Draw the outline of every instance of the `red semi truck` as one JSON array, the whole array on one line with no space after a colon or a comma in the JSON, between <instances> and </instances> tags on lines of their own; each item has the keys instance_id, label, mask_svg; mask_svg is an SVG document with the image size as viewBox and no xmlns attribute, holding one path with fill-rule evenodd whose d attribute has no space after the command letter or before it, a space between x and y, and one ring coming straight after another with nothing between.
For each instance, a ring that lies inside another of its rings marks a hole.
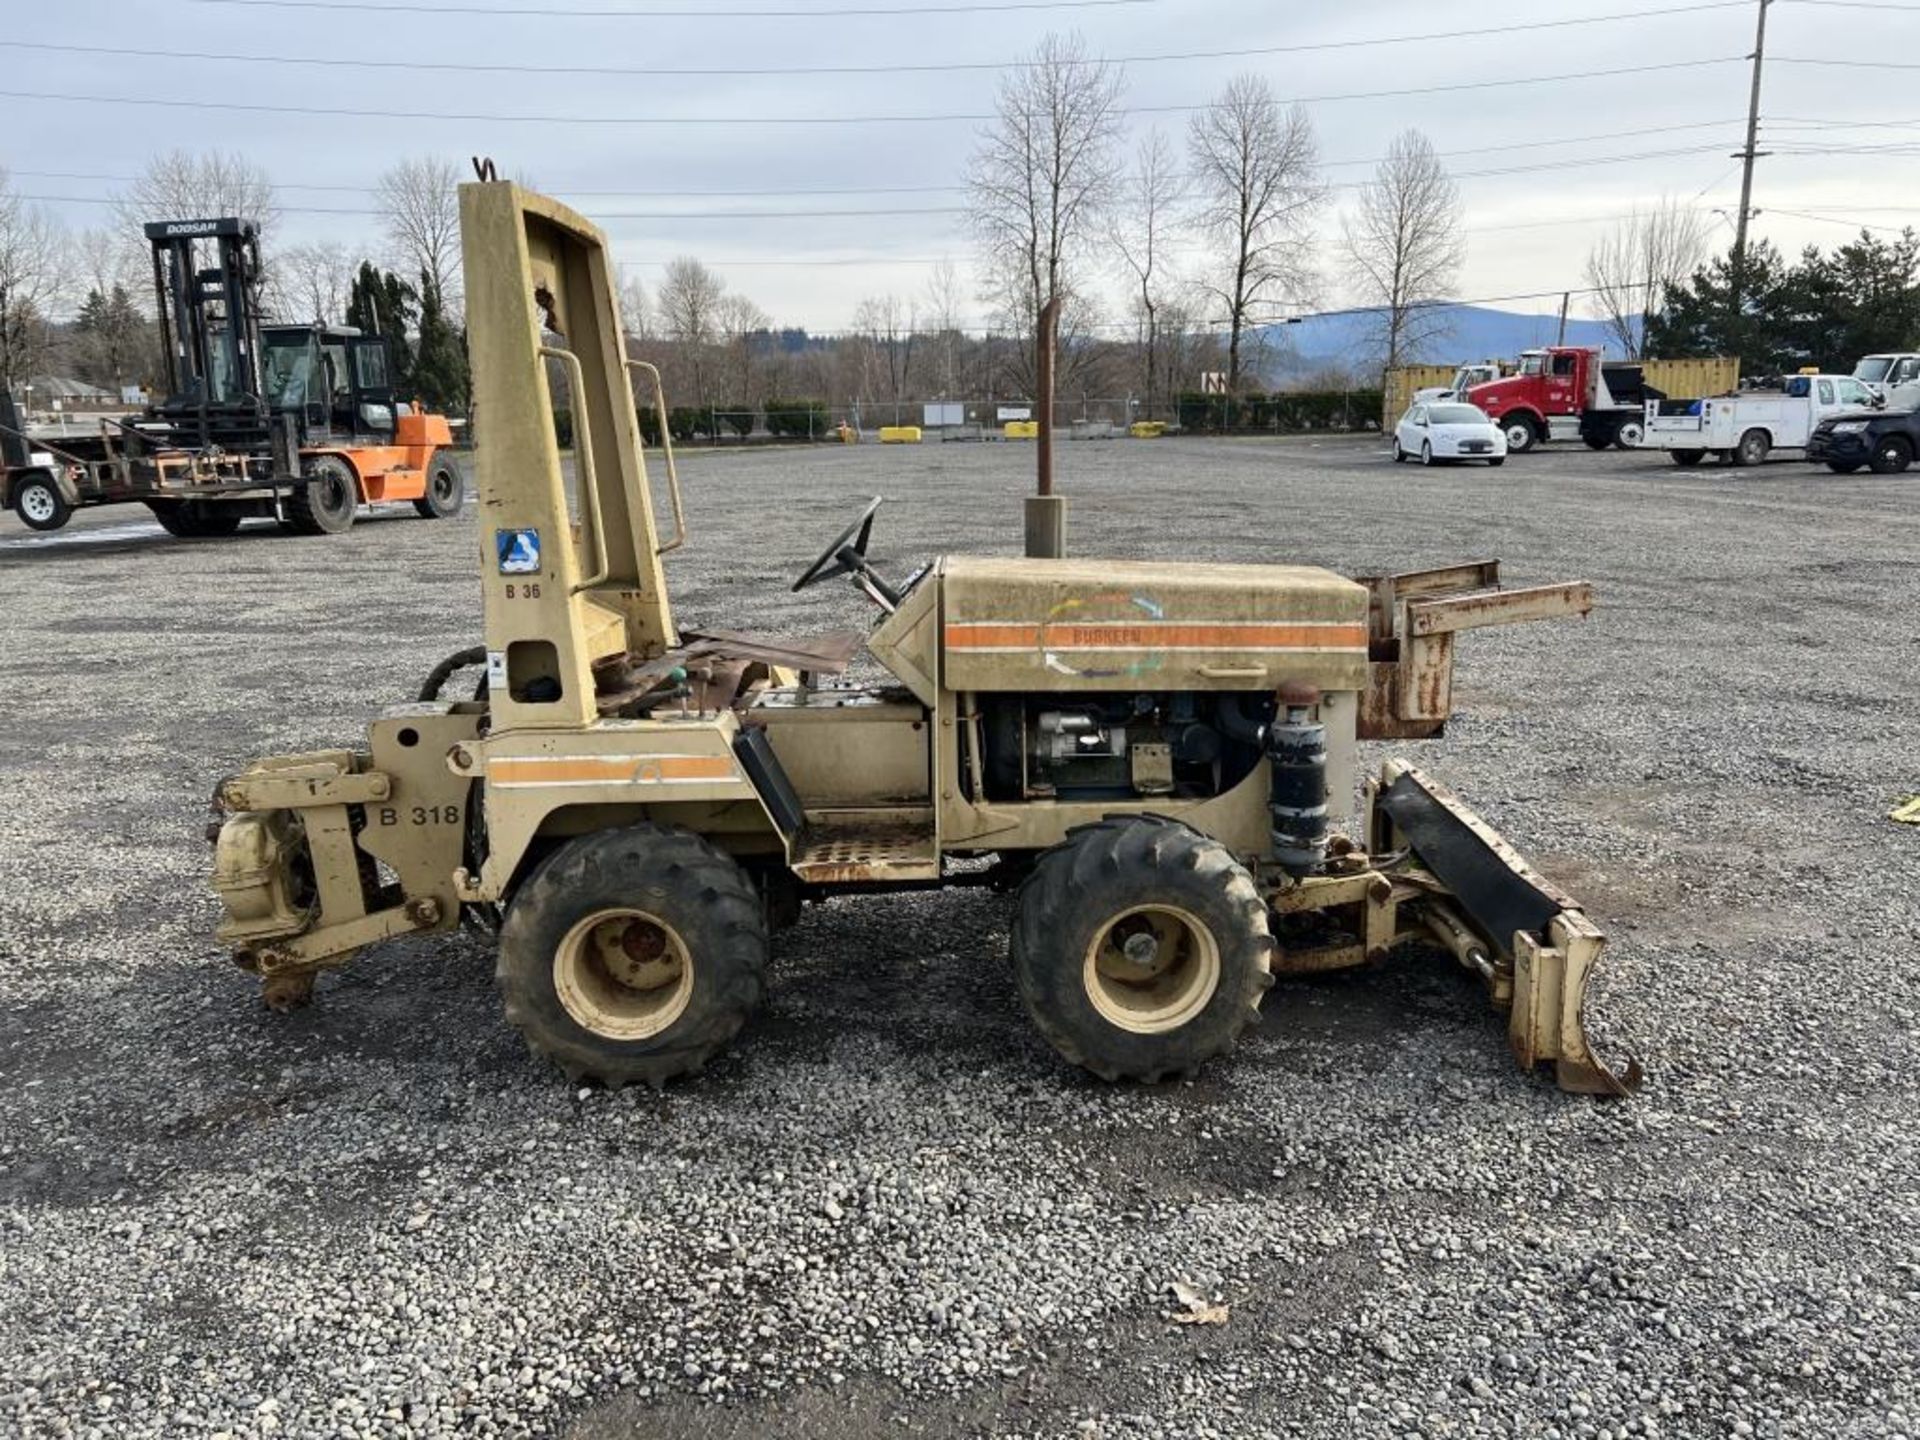
<instances>
[{"instance_id":1,"label":"red semi truck","mask_svg":"<svg viewBox=\"0 0 1920 1440\"><path fill-rule=\"evenodd\" d=\"M1550 347L1522 352L1518 373L1471 386L1463 398L1486 413L1505 432L1509 453L1520 453L1545 440L1581 438L1591 449L1638 446L1644 432L1645 401L1667 397L1646 385L1640 364L1602 361L1599 347Z\"/></svg>"}]
</instances>

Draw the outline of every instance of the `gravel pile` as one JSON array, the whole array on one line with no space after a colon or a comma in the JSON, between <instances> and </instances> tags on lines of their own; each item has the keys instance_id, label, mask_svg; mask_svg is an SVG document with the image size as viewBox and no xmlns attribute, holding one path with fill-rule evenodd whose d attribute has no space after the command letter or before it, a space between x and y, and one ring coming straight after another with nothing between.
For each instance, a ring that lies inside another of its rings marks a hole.
<instances>
[{"instance_id":1,"label":"gravel pile","mask_svg":"<svg viewBox=\"0 0 1920 1440\"><path fill-rule=\"evenodd\" d=\"M1100 1436L1912 1436L1920 1433L1920 1084L1920 834L1884 817L1920 780L1912 479L1834 478L1798 465L1676 473L1654 457L1552 452L1470 472L1398 469L1372 443L1085 443L1061 452L1076 553L1317 562L1358 574L1500 555L1513 582L1590 577L1603 605L1590 621L1487 631L1462 641L1454 728L1414 753L1583 901L1614 939L1591 1005L1596 1030L1648 1067L1641 1097L1603 1105L1518 1074L1473 983L1434 955L1407 955L1376 971L1277 985L1242 1051L1189 1084L1114 1089L1064 1068L1025 1024L1004 959L1009 902L979 891L828 903L778 939L769 1005L730 1057L666 1093L579 1090L529 1055L499 1015L487 949L466 937L386 946L322 983L313 1009L277 1019L216 948L201 829L214 780L258 752L342 743L477 630L473 521L365 520L346 538L173 542L130 510L91 512L50 540L0 520L0 678L8 697L0 776L0 1431L28 1435ZM681 621L808 630L865 620L854 592L785 588L870 493L885 493L875 553L890 572L942 551L1011 551L1031 451L1002 444L699 456L685 467L691 547L668 561ZM1225 1324L1176 1324L1217 1304Z\"/></svg>"}]
</instances>

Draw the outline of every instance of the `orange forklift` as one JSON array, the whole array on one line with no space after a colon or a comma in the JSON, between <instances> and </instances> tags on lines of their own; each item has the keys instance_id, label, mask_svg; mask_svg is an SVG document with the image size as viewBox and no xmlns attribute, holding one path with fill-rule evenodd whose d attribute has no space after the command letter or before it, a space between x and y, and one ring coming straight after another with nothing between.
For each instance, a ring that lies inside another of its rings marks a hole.
<instances>
[{"instance_id":1,"label":"orange forklift","mask_svg":"<svg viewBox=\"0 0 1920 1440\"><path fill-rule=\"evenodd\" d=\"M154 222L148 226L165 363L165 396L134 418L102 420L99 434L50 440L27 435L7 396L0 395L0 502L34 530L58 530L82 505L145 503L168 532L183 537L230 536L246 517L271 517L298 534L335 534L350 528L360 504L410 500L424 517L445 518L461 509L465 482L451 457L449 421L396 398L388 342L343 326L263 324L258 227L238 218Z\"/></svg>"}]
</instances>

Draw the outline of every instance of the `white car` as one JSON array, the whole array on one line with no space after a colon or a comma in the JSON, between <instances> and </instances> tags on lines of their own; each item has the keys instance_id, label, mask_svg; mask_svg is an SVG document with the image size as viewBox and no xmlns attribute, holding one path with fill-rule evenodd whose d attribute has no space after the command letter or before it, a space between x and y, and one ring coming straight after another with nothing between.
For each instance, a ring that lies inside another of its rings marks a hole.
<instances>
[{"instance_id":1,"label":"white car","mask_svg":"<svg viewBox=\"0 0 1920 1440\"><path fill-rule=\"evenodd\" d=\"M1503 465L1508 450L1504 433L1475 405L1450 402L1414 403L1395 426L1393 456L1395 463L1418 457L1420 463L1430 465L1440 461L1483 460L1491 466Z\"/></svg>"}]
</instances>

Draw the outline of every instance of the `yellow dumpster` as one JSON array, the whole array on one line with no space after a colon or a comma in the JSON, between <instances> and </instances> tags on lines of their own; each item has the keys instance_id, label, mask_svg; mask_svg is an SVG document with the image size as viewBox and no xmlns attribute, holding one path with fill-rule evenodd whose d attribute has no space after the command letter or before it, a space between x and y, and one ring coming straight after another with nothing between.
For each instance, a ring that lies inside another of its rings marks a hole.
<instances>
[{"instance_id":1,"label":"yellow dumpster","mask_svg":"<svg viewBox=\"0 0 1920 1440\"><path fill-rule=\"evenodd\" d=\"M1006 422L1003 429L1004 437L1011 440L1028 439L1037 439L1039 431L1039 422L1035 420Z\"/></svg>"},{"instance_id":2,"label":"yellow dumpster","mask_svg":"<svg viewBox=\"0 0 1920 1440\"><path fill-rule=\"evenodd\" d=\"M922 439L922 427L912 425L880 426L879 439L881 444L920 443Z\"/></svg>"},{"instance_id":3,"label":"yellow dumpster","mask_svg":"<svg viewBox=\"0 0 1920 1440\"><path fill-rule=\"evenodd\" d=\"M1168 422L1158 421L1136 421L1129 426L1128 433L1130 437L1140 439L1161 438L1166 432Z\"/></svg>"}]
</instances>

